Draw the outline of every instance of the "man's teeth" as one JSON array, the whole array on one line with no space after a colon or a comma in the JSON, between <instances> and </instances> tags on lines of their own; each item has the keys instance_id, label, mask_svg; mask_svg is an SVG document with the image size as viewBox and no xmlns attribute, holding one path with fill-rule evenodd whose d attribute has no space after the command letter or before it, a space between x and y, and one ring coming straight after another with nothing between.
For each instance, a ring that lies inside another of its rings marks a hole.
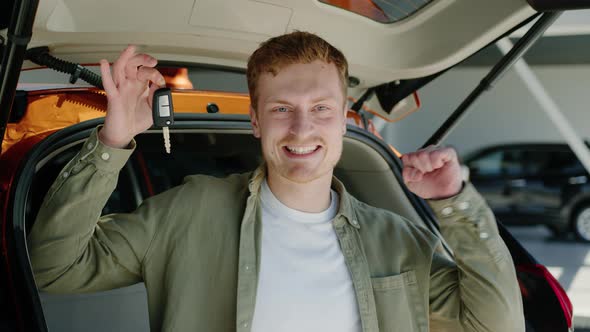
<instances>
[{"instance_id":1,"label":"man's teeth","mask_svg":"<svg viewBox=\"0 0 590 332\"><path fill-rule=\"evenodd\" d=\"M316 151L317 146L312 146L308 147L287 147L287 148L291 153L300 154L306 154L314 151L315 149Z\"/></svg>"}]
</instances>

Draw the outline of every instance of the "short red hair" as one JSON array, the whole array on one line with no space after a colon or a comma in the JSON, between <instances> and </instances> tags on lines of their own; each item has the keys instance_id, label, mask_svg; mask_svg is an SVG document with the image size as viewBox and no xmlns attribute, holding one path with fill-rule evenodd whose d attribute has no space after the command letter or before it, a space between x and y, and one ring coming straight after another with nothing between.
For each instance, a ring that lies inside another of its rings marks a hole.
<instances>
[{"instance_id":1,"label":"short red hair","mask_svg":"<svg viewBox=\"0 0 590 332\"><path fill-rule=\"evenodd\" d=\"M289 65L296 64L306 64L318 60L322 61L329 64L333 63L337 68L342 86L343 94L346 100L347 93L348 73L348 64L346 59L342 52L317 35L308 32L296 31L291 33L271 38L261 44L259 48L249 57L247 68L247 82L251 100L252 107L256 110L258 98L257 91L257 83L261 74L266 73L271 73L275 76L283 68Z\"/></svg>"}]
</instances>

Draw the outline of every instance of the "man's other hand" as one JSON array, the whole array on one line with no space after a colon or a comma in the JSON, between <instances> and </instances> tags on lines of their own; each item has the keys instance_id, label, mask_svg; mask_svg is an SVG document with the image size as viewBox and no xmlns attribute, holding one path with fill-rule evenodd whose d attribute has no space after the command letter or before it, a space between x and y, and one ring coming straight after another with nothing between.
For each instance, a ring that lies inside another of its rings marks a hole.
<instances>
[{"instance_id":1,"label":"man's other hand","mask_svg":"<svg viewBox=\"0 0 590 332\"><path fill-rule=\"evenodd\" d=\"M459 193L462 187L462 179L460 166L456 152L453 148L445 147L442 148L438 147L430 146L412 153L404 154L401 159L403 163L403 169L402 173L404 181L409 189L417 195L425 199L439 199L451 197Z\"/></svg>"}]
</instances>

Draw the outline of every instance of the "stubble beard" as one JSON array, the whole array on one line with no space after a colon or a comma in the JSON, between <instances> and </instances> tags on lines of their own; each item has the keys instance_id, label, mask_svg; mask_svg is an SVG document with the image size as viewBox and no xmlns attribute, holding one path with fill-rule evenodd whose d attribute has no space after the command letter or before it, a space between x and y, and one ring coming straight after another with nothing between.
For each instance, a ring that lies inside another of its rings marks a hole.
<instances>
[{"instance_id":1,"label":"stubble beard","mask_svg":"<svg viewBox=\"0 0 590 332\"><path fill-rule=\"evenodd\" d=\"M322 165L327 161L325 160L328 155L327 145L323 139L318 139L313 142L320 142L324 153L323 158L314 168L309 168L303 161L300 166L295 162L284 164L269 162L269 158L264 157L269 172L271 172L291 182L298 184L306 184L317 180L327 175L331 176L333 175L333 171L340 159L342 154L342 142L340 145L337 158L328 165ZM289 145L281 142L280 147L287 145Z\"/></svg>"}]
</instances>

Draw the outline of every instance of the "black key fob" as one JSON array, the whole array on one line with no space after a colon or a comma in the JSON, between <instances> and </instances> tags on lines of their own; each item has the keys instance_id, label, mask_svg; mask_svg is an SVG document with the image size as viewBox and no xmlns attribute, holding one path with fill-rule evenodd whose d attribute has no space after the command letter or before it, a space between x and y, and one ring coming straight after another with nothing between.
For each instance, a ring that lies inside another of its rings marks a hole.
<instances>
[{"instance_id":1,"label":"black key fob","mask_svg":"<svg viewBox=\"0 0 590 332\"><path fill-rule=\"evenodd\" d=\"M174 122L174 116L172 99L171 90L168 88L160 88L155 91L153 97L152 106L154 127L161 128L171 126Z\"/></svg>"}]
</instances>

